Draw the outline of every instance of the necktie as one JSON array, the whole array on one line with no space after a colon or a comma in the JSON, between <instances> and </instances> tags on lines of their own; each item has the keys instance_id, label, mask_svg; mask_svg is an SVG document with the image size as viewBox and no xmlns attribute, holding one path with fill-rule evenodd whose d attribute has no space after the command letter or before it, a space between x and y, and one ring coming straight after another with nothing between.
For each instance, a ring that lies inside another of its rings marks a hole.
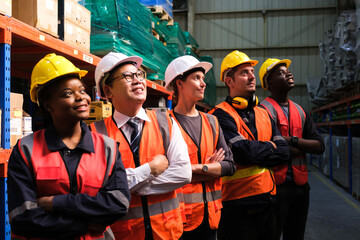
<instances>
[{"instance_id":1,"label":"necktie","mask_svg":"<svg viewBox=\"0 0 360 240\"><path fill-rule=\"evenodd\" d=\"M140 141L140 133L138 129L138 124L135 120L130 118L127 123L129 126L133 128L133 133L132 131L131 138L130 147L133 152L136 152L138 150Z\"/></svg>"},{"instance_id":2,"label":"necktie","mask_svg":"<svg viewBox=\"0 0 360 240\"><path fill-rule=\"evenodd\" d=\"M136 167L140 166L140 162L138 148L139 148L140 140L140 133L138 128L138 124L134 119L130 118L127 123L129 126L133 128L133 131L131 135L131 140L130 147L133 153L135 165ZM141 196L143 215L144 215L145 233L145 240L153 240L153 237L151 225L149 214L147 196Z\"/></svg>"}]
</instances>

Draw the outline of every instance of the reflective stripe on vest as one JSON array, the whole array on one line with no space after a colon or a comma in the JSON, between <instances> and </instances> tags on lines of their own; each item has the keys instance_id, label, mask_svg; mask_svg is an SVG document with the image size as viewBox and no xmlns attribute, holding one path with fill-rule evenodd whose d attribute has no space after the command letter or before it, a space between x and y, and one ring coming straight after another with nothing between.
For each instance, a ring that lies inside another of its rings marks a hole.
<instances>
[{"instance_id":1,"label":"reflective stripe on vest","mask_svg":"<svg viewBox=\"0 0 360 240\"><path fill-rule=\"evenodd\" d=\"M236 171L234 175L222 177L223 182L222 185L222 200L225 201L233 200L266 193L276 194L276 189L272 179L271 172L266 168L259 167L258 165L247 166L243 166L239 164L236 164ZM235 120L239 135L228 142L231 149L233 143L247 139L248 140L255 140L255 138L245 123L233 107L226 102L223 102L215 107L221 109L230 115ZM255 119L255 123L258 136L257 141L270 141L272 137L272 129L270 117L264 108L254 107Z\"/></svg>"},{"instance_id":2,"label":"reflective stripe on vest","mask_svg":"<svg viewBox=\"0 0 360 240\"><path fill-rule=\"evenodd\" d=\"M306 115L304 111L301 106L294 102L289 99L289 120L283 111L280 106L274 99L268 97L260 103L269 113L276 123L282 136L296 136L302 139L302 133L305 125ZM296 158L291 159L291 163L293 171L294 180L297 185L301 186L307 183L308 179L307 171L306 166L306 155L303 155ZM287 173L288 168L289 164L282 164L284 165L277 166L273 168L275 179L277 185L281 184L285 181Z\"/></svg>"},{"instance_id":3,"label":"reflective stripe on vest","mask_svg":"<svg viewBox=\"0 0 360 240\"><path fill-rule=\"evenodd\" d=\"M32 171L34 175L38 197L65 194L70 194L70 185L69 176L64 162L59 152L53 152L48 149L46 145L45 134L45 130L40 130L21 139L18 144L20 153L28 166ZM114 166L116 155L116 144L114 140L96 133L91 133L94 146L95 153L84 152L79 161L76 173L77 185L77 193L84 193L91 196L96 196L100 188L105 185ZM10 214L11 219L17 215L23 213L27 210L37 207L37 203L31 202L25 202L19 207L13 210ZM104 232L104 234L87 233L77 239L112 239L108 233ZM129 206L129 202L121 191L116 190L109 192L119 199L125 206Z\"/></svg>"},{"instance_id":4,"label":"reflective stripe on vest","mask_svg":"<svg viewBox=\"0 0 360 240\"><path fill-rule=\"evenodd\" d=\"M183 198L185 205L185 215L186 221L184 227L184 231L190 231L195 229L203 222L205 201L204 196L204 187L206 200L208 204L209 220L209 224L212 229L217 229L220 219L222 205L221 200L221 178L216 179L202 182L196 182L188 184L182 187ZM184 129L179 125L184 139L187 144L190 160L192 164L207 163L206 160L215 152L219 136L219 125L216 117L202 112L199 112L201 119L201 129L200 150L198 147ZM169 111L173 117L177 121L173 111Z\"/></svg>"},{"instance_id":5,"label":"reflective stripe on vest","mask_svg":"<svg viewBox=\"0 0 360 240\"><path fill-rule=\"evenodd\" d=\"M147 199L150 219L154 240L159 239L177 239L181 237L183 229L179 203L174 190L165 194L147 195ZM172 121L168 113L157 111L146 111L150 121L145 121L143 126L140 145L139 147L140 165L150 162L155 156L161 154L166 156L166 150L170 144L172 125ZM117 239L144 239L145 235L145 230L142 205L141 200L141 196L137 194L132 194L131 198L130 207L127 215L112 225L111 227ZM112 117L108 118L90 125L92 130L103 133L106 128L106 134L120 143L119 148L125 168L135 168L133 156L128 142L126 138L118 128Z\"/></svg>"},{"instance_id":6,"label":"reflective stripe on vest","mask_svg":"<svg viewBox=\"0 0 360 240\"><path fill-rule=\"evenodd\" d=\"M164 212L168 212L179 207L179 201L175 198L157 203L148 205L149 211L149 216L154 216L160 214ZM140 218L143 218L143 214L142 207L140 206L138 207L134 207L129 209L128 214L122 218L120 219L123 220L128 220Z\"/></svg>"}]
</instances>

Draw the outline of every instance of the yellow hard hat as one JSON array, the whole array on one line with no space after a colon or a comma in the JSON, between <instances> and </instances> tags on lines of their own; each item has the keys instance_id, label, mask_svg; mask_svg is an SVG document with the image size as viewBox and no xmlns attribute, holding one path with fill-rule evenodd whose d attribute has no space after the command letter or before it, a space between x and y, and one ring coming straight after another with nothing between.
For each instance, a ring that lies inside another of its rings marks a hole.
<instances>
[{"instance_id":1,"label":"yellow hard hat","mask_svg":"<svg viewBox=\"0 0 360 240\"><path fill-rule=\"evenodd\" d=\"M279 60L281 59L272 58L268 58L262 65L260 68L259 72L259 76L262 86L263 89L267 90L267 84L265 81L269 72L276 66L280 64L285 64L287 69L290 66L291 62L291 60L287 59Z\"/></svg>"},{"instance_id":2,"label":"yellow hard hat","mask_svg":"<svg viewBox=\"0 0 360 240\"><path fill-rule=\"evenodd\" d=\"M33 69L31 76L30 96L32 101L36 103L38 100L38 94L39 86L45 84L50 81L62 76L73 74L78 75L80 79L87 74L88 71L84 70L81 70L73 65L69 60L62 56L56 55L55 52L47 55L38 62Z\"/></svg>"},{"instance_id":3,"label":"yellow hard hat","mask_svg":"<svg viewBox=\"0 0 360 240\"><path fill-rule=\"evenodd\" d=\"M235 50L227 55L223 60L221 66L221 70L220 79L223 83L224 81L224 72L241 64L249 63L251 66L255 66L258 62L257 60L252 60L244 53L237 50Z\"/></svg>"}]
</instances>

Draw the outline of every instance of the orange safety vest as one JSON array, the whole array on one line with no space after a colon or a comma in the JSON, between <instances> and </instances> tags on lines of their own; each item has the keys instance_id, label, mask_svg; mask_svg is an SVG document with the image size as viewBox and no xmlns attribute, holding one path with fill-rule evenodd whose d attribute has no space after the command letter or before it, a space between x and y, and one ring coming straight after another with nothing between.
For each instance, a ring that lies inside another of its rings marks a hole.
<instances>
[{"instance_id":1,"label":"orange safety vest","mask_svg":"<svg viewBox=\"0 0 360 240\"><path fill-rule=\"evenodd\" d=\"M220 220L222 204L221 201L221 178L216 179L203 182L198 182L187 184L181 188L185 205L185 211L186 221L184 225L184 231L190 231L195 229L202 223L204 216L204 210L205 202L207 202L209 217L209 224L212 229L217 229ZM219 124L217 120L218 119L213 116L199 111L202 122L201 134L200 149L198 147L184 129L179 125L184 139L187 144L191 164L205 164L207 159L212 156L216 148L219 137ZM170 111L171 115L175 118L173 111Z\"/></svg>"},{"instance_id":2,"label":"orange safety vest","mask_svg":"<svg viewBox=\"0 0 360 240\"><path fill-rule=\"evenodd\" d=\"M179 203L175 191L168 192L170 193L151 195L147 195L148 211L154 240L161 239L178 239L182 236L183 229ZM139 149L139 155L140 165L150 162L155 156L161 154L165 155L168 146L170 142L171 131L172 127L172 122L168 114L158 111L147 111L147 114L151 121L144 122ZM143 210L141 196L136 194L132 194L128 214L112 225L111 228L115 235L116 239L136 240L145 238L145 230ZM90 125L92 130L105 134L119 142L120 142L119 148L125 168L135 168L136 166L130 146L126 138L116 125L111 116L105 119Z\"/></svg>"},{"instance_id":3,"label":"orange safety vest","mask_svg":"<svg viewBox=\"0 0 360 240\"><path fill-rule=\"evenodd\" d=\"M302 139L302 134L305 123L306 115L304 111L301 106L289 100L289 120L286 116L278 103L274 99L267 97L261 104L268 112L272 117L276 123L279 129L282 136L296 136ZM306 165L306 155L304 154L291 160L291 164L294 176L294 180L297 185L301 186L305 185L308 181L308 175ZM289 164L282 164L282 165L274 167L273 168L275 179L277 185L284 183L286 178L288 168Z\"/></svg>"},{"instance_id":4,"label":"orange safety vest","mask_svg":"<svg viewBox=\"0 0 360 240\"><path fill-rule=\"evenodd\" d=\"M19 150L28 167L33 170L36 185L37 197L60 195L70 193L70 182L68 173L64 162L59 152L51 152L44 143L46 142L44 134L45 130L41 130L19 140ZM78 188L76 193L84 193L90 196L96 196L100 188L104 187L114 166L116 155L116 144L114 140L95 133L91 133L95 149L95 153L90 153L84 152L79 162L76 173L77 183ZM112 234L107 232L110 228L102 234L87 233L77 239L85 240L96 239L105 239L105 235ZM12 239L35 239L33 238L24 238L13 234Z\"/></svg>"},{"instance_id":5,"label":"orange safety vest","mask_svg":"<svg viewBox=\"0 0 360 240\"><path fill-rule=\"evenodd\" d=\"M257 165L243 166L239 164L236 164L236 171L234 175L222 177L222 200L225 201L234 200L266 193L276 194L276 187L272 179L272 174L269 169L260 167ZM255 123L258 135L258 141L270 141L272 136L272 127L270 118L267 111L257 106L253 108L255 113ZM255 140L255 138L245 123L233 107L226 102L222 102L215 107L220 108L226 112L235 120L239 134L241 139ZM233 141L239 141L238 137Z\"/></svg>"}]
</instances>

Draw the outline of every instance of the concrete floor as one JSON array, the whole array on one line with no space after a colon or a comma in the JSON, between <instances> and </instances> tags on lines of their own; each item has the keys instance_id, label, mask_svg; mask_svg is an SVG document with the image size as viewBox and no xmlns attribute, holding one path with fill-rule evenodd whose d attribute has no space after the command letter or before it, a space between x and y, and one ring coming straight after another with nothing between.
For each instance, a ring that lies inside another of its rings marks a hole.
<instances>
[{"instance_id":1,"label":"concrete floor","mask_svg":"<svg viewBox=\"0 0 360 240\"><path fill-rule=\"evenodd\" d=\"M306 240L360 240L360 203L343 189L332 182L315 168L310 168L309 177L309 182L311 187L310 196L310 203L309 212L305 236Z\"/></svg>"}]
</instances>

